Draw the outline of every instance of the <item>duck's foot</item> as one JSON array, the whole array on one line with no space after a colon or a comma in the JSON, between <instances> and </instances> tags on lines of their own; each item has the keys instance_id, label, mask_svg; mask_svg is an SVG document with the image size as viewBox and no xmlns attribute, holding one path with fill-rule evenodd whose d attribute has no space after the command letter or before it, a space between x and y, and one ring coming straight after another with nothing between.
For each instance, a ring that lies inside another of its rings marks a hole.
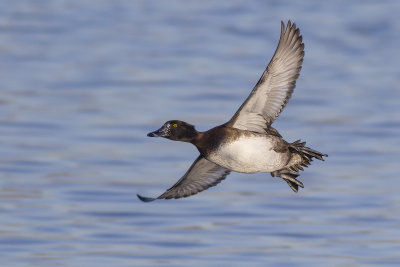
<instances>
[{"instance_id":1,"label":"duck's foot","mask_svg":"<svg viewBox=\"0 0 400 267\"><path fill-rule=\"evenodd\" d=\"M298 192L298 188L299 186L303 188L304 188L304 186L302 182L296 179L299 175L298 173L291 170L286 169L282 169L277 171L271 172L271 176L274 177L279 177L283 179L287 182L289 186L294 192Z\"/></svg>"}]
</instances>

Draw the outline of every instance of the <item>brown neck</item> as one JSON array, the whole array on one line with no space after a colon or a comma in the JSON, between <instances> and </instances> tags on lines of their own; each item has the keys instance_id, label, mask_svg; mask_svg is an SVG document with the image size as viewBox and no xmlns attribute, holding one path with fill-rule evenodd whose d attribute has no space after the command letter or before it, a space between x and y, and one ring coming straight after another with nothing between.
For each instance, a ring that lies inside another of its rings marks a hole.
<instances>
[{"instance_id":1,"label":"brown neck","mask_svg":"<svg viewBox=\"0 0 400 267\"><path fill-rule=\"evenodd\" d=\"M203 132L198 132L197 136L192 140L191 141L192 144L195 145L199 152L204 156L208 153L209 145L209 136Z\"/></svg>"},{"instance_id":2,"label":"brown neck","mask_svg":"<svg viewBox=\"0 0 400 267\"><path fill-rule=\"evenodd\" d=\"M197 132L195 136L191 139L187 141L195 145L196 147L197 145L200 141L203 138L201 137L205 134L202 132Z\"/></svg>"},{"instance_id":3,"label":"brown neck","mask_svg":"<svg viewBox=\"0 0 400 267\"><path fill-rule=\"evenodd\" d=\"M180 136L178 135L176 138L172 139L171 137L171 140L179 141L183 142L194 143L197 138L198 138L199 132L198 133L195 129L194 131L189 133L189 132L184 133L184 135Z\"/></svg>"}]
</instances>

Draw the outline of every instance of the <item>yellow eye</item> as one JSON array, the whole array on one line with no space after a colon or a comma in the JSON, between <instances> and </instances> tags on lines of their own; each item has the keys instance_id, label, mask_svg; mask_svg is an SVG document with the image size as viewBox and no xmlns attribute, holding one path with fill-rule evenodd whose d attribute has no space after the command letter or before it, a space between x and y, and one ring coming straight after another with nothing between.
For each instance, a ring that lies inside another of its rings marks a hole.
<instances>
[{"instance_id":1,"label":"yellow eye","mask_svg":"<svg viewBox=\"0 0 400 267\"><path fill-rule=\"evenodd\" d=\"M173 127L177 128L178 126L179 125L175 123L174 125L173 123Z\"/></svg>"}]
</instances>

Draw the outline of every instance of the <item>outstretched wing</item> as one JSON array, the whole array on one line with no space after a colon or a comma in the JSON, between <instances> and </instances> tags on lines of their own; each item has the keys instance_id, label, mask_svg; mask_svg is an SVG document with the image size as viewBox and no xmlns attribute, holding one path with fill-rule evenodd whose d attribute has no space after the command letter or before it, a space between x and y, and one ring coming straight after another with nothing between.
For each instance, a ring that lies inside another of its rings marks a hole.
<instances>
[{"instance_id":1,"label":"outstretched wing","mask_svg":"<svg viewBox=\"0 0 400 267\"><path fill-rule=\"evenodd\" d=\"M272 123L278 116L288 101L295 87L296 81L299 75L304 55L304 46L300 32L295 23L292 25L290 20L287 25L286 30L283 22L281 22L281 34L279 43L274 55L260 79L246 100L228 123L227 126L240 129L263 133Z\"/></svg>"},{"instance_id":2,"label":"outstretched wing","mask_svg":"<svg viewBox=\"0 0 400 267\"><path fill-rule=\"evenodd\" d=\"M144 196L137 195L139 199L145 202L149 202L153 201L157 199L166 199L187 197L193 195L209 188L216 185L222 181L230 172L229 170L222 167L206 159L200 155L194 162L190 168L178 182L160 196L156 198L142 197Z\"/></svg>"}]
</instances>

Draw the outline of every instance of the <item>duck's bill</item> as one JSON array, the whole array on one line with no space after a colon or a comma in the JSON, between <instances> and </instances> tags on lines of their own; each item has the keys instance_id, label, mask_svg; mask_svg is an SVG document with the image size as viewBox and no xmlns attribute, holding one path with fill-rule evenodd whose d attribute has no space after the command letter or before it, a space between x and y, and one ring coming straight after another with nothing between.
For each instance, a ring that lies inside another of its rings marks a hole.
<instances>
[{"instance_id":1,"label":"duck's bill","mask_svg":"<svg viewBox=\"0 0 400 267\"><path fill-rule=\"evenodd\" d=\"M151 132L146 135L149 137L160 137L159 132L157 131L153 132Z\"/></svg>"},{"instance_id":2,"label":"duck's bill","mask_svg":"<svg viewBox=\"0 0 400 267\"><path fill-rule=\"evenodd\" d=\"M157 131L151 132L146 135L149 137L164 137L168 136L168 135L165 130L163 126L162 128L158 129Z\"/></svg>"}]
</instances>

